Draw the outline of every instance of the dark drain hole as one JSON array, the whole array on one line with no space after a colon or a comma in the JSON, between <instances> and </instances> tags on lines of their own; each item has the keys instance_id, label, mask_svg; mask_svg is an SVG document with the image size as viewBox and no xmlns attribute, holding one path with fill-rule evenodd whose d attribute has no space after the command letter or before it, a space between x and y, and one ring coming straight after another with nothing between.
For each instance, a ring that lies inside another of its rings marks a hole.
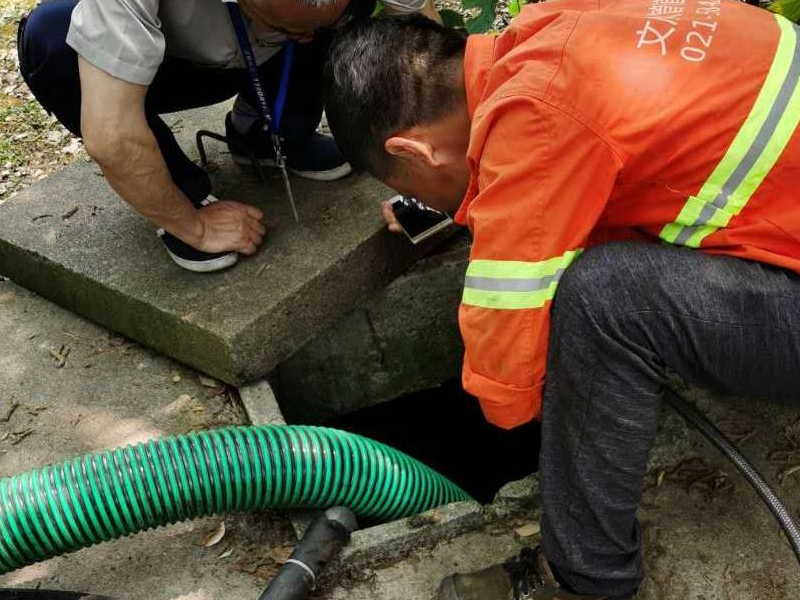
<instances>
[{"instance_id":1,"label":"dark drain hole","mask_svg":"<svg viewBox=\"0 0 800 600\"><path fill-rule=\"evenodd\" d=\"M463 391L458 380L452 380L436 388L406 395L387 402L327 421L324 425L367 436L404 451L450 478L483 504L491 502L499 489L505 484L535 472L538 468L540 429L538 421L510 430L503 430L486 422L475 399Z\"/></svg>"}]
</instances>

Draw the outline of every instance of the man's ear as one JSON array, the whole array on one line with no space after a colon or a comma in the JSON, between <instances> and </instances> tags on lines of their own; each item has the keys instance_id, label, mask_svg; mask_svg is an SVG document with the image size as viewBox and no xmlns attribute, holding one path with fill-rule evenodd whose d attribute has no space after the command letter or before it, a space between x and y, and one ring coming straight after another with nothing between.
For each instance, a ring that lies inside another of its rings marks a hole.
<instances>
[{"instance_id":1,"label":"man's ear","mask_svg":"<svg viewBox=\"0 0 800 600\"><path fill-rule=\"evenodd\" d=\"M388 154L393 157L413 162L422 162L428 166L434 167L437 166L437 159L433 147L428 143L412 137L406 137L398 135L387 138L384 144L385 149Z\"/></svg>"}]
</instances>

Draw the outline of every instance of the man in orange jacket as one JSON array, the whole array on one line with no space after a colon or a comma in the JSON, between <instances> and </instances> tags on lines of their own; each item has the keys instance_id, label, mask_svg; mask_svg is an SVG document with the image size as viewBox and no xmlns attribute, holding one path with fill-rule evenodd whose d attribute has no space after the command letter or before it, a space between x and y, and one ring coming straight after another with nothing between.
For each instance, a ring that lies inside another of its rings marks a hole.
<instances>
[{"instance_id":1,"label":"man in orange jacket","mask_svg":"<svg viewBox=\"0 0 800 600\"><path fill-rule=\"evenodd\" d=\"M459 316L465 346L463 386L478 398L488 421L508 429L535 418L543 419L540 467L543 507L541 548L481 573L448 577L438 592L441 600L632 598L642 579L640 532L636 514L661 400L669 373L732 393L775 398L795 396L800 378L800 134L800 42L796 26L772 13L728 0L556 0L527 7L503 34L464 36L418 18L387 20L354 26L334 46L327 72L328 121L345 156L401 192L454 215L474 236Z\"/></svg>"}]
</instances>

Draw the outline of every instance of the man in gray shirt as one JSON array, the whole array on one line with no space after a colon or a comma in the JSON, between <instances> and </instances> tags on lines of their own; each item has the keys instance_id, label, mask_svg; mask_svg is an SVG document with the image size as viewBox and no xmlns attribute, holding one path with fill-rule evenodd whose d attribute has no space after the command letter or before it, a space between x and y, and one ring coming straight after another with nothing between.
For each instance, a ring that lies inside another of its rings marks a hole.
<instances>
[{"instance_id":1,"label":"man in gray shirt","mask_svg":"<svg viewBox=\"0 0 800 600\"><path fill-rule=\"evenodd\" d=\"M237 95L233 111L226 116L226 134L233 160L249 163L251 155L264 165L276 164L271 144L262 133L259 112L227 8L222 0L45 0L20 25L18 43L21 73L39 102L75 134L79 136L117 194L156 225L170 257L180 266L195 271L215 271L233 265L240 254L253 255L264 236L261 210L235 201L216 201L207 174L184 154L159 114L213 104ZM376 0L239 0L268 101L272 106L279 87L284 41L291 39L297 42L281 129L289 169L299 176L320 180L344 178L351 170L332 138L315 133L323 108L319 85L330 36L317 33L356 15L370 15ZM438 19L430 0L383 0L388 12L421 12Z\"/></svg>"}]
</instances>

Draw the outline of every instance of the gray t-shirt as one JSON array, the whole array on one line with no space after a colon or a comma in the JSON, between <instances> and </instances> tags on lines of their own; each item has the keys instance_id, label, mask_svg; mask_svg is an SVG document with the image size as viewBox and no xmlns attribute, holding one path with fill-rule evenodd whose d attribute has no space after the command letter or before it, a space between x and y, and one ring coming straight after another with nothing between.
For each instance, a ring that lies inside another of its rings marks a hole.
<instances>
[{"instance_id":1,"label":"gray t-shirt","mask_svg":"<svg viewBox=\"0 0 800 600\"><path fill-rule=\"evenodd\" d=\"M93 65L115 77L135 84L150 85L165 56L180 58L201 66L224 68L244 68L244 64L230 20L227 8L221 0L80 0L74 10L66 41L76 52ZM270 29L261 29L251 23L249 31L257 61L261 64L278 52L286 35ZM426 0L382 0L383 4L398 12L408 13L420 11Z\"/></svg>"}]
</instances>

